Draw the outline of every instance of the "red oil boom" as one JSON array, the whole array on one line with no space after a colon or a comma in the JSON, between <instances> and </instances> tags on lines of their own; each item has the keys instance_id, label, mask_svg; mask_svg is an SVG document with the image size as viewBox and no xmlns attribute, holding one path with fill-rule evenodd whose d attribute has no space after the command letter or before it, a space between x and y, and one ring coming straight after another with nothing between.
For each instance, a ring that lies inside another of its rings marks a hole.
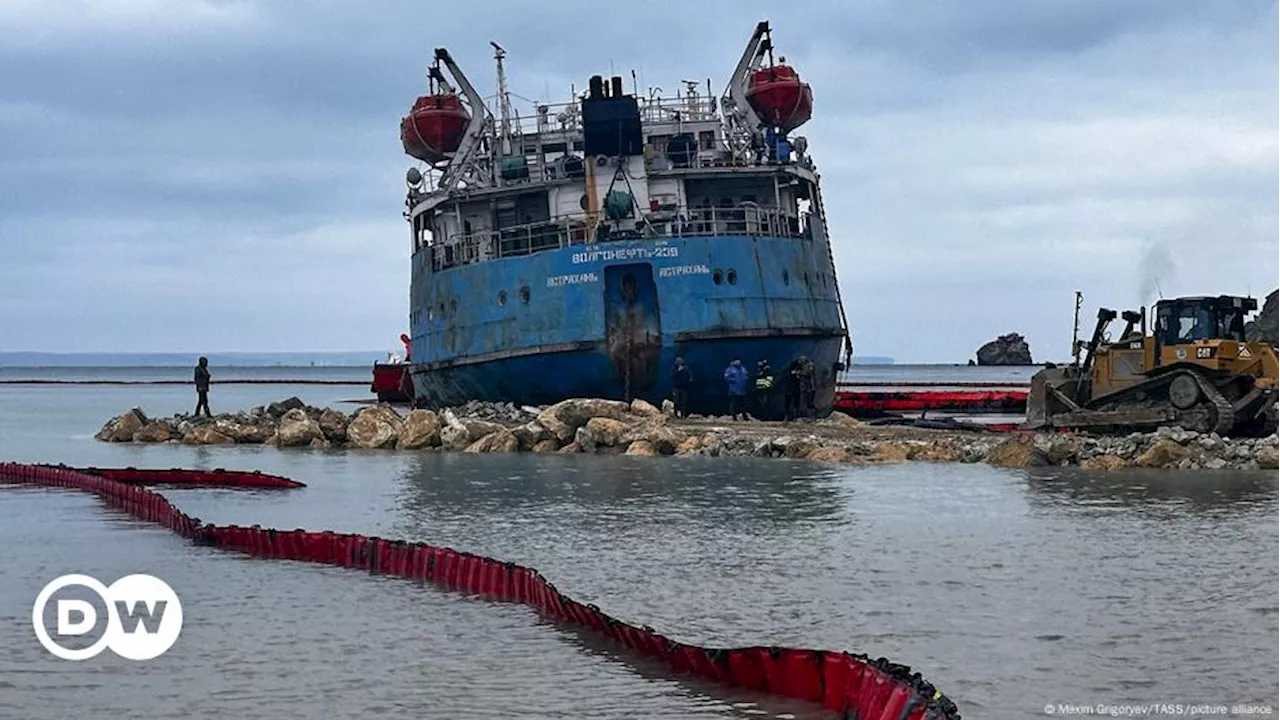
<instances>
[{"instance_id":1,"label":"red oil boom","mask_svg":"<svg viewBox=\"0 0 1280 720\"><path fill-rule=\"evenodd\" d=\"M161 482L206 486L281 488L302 486L284 478L231 471L103 469L0 463L0 482L71 488L93 493L109 505L143 520L157 523L196 543L259 556L336 565L432 582L446 588L529 605L548 616L589 629L643 655L662 660L675 670L758 692L809 701L860 720L960 720L955 704L906 666L862 655L834 651L771 647L716 649L684 644L657 633L647 626L636 626L611 617L593 605L584 605L561 593L537 571L511 563L436 546L353 534L207 524L180 511L166 499L142 485Z\"/></svg>"}]
</instances>

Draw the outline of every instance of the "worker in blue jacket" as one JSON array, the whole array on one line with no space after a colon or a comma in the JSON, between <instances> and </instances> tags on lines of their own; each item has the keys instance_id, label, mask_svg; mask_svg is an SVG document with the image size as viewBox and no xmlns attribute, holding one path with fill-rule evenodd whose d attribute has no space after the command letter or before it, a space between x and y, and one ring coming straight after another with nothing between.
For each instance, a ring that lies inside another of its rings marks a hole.
<instances>
[{"instance_id":1,"label":"worker in blue jacket","mask_svg":"<svg viewBox=\"0 0 1280 720\"><path fill-rule=\"evenodd\" d=\"M736 421L742 414L742 419L746 420L745 405L745 399L748 375L739 358L734 358L724 372L723 376L727 386L729 398L729 408L730 414Z\"/></svg>"}]
</instances>

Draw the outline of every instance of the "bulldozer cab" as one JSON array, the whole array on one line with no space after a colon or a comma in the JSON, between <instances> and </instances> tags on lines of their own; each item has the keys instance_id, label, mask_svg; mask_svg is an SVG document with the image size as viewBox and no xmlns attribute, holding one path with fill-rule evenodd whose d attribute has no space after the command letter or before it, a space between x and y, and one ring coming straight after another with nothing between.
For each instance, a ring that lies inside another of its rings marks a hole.
<instances>
[{"instance_id":1,"label":"bulldozer cab","mask_svg":"<svg viewBox=\"0 0 1280 720\"><path fill-rule=\"evenodd\" d=\"M1156 305L1155 333L1161 345L1173 346L1211 340L1231 340L1237 342L1245 342L1245 315L1258 307L1255 299L1231 296L1198 297L1161 300Z\"/></svg>"}]
</instances>

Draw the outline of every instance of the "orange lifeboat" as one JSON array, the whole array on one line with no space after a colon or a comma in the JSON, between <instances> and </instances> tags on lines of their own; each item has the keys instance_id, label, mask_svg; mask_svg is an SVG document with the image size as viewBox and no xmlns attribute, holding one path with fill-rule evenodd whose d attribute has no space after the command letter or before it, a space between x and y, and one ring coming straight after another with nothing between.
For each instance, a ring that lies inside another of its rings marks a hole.
<instances>
[{"instance_id":1,"label":"orange lifeboat","mask_svg":"<svg viewBox=\"0 0 1280 720\"><path fill-rule=\"evenodd\" d=\"M417 98L408 116L401 120L401 137L405 154L429 163L436 163L458 149L470 120L469 113L455 94L434 94Z\"/></svg>"},{"instance_id":2,"label":"orange lifeboat","mask_svg":"<svg viewBox=\"0 0 1280 720\"><path fill-rule=\"evenodd\" d=\"M754 71L748 79L746 99L761 120L787 133L808 121L812 113L812 92L809 85L802 82L793 67L780 64Z\"/></svg>"}]
</instances>

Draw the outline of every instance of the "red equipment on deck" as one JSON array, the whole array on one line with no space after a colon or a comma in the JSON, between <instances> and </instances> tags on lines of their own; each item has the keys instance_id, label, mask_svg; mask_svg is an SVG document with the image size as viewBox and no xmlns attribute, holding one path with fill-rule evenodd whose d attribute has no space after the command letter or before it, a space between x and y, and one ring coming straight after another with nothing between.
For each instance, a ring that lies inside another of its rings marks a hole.
<instances>
[{"instance_id":1,"label":"red equipment on deck","mask_svg":"<svg viewBox=\"0 0 1280 720\"><path fill-rule=\"evenodd\" d=\"M755 71L750 75L745 95L752 108L762 120L786 133L809 121L812 113L812 91L808 84L801 82L795 69L783 63Z\"/></svg>"},{"instance_id":2,"label":"red equipment on deck","mask_svg":"<svg viewBox=\"0 0 1280 720\"><path fill-rule=\"evenodd\" d=\"M401 120L401 139L406 154L429 163L438 162L458 149L470 119L470 114L462 104L458 95L449 93L428 95L417 98L409 115Z\"/></svg>"}]
</instances>

